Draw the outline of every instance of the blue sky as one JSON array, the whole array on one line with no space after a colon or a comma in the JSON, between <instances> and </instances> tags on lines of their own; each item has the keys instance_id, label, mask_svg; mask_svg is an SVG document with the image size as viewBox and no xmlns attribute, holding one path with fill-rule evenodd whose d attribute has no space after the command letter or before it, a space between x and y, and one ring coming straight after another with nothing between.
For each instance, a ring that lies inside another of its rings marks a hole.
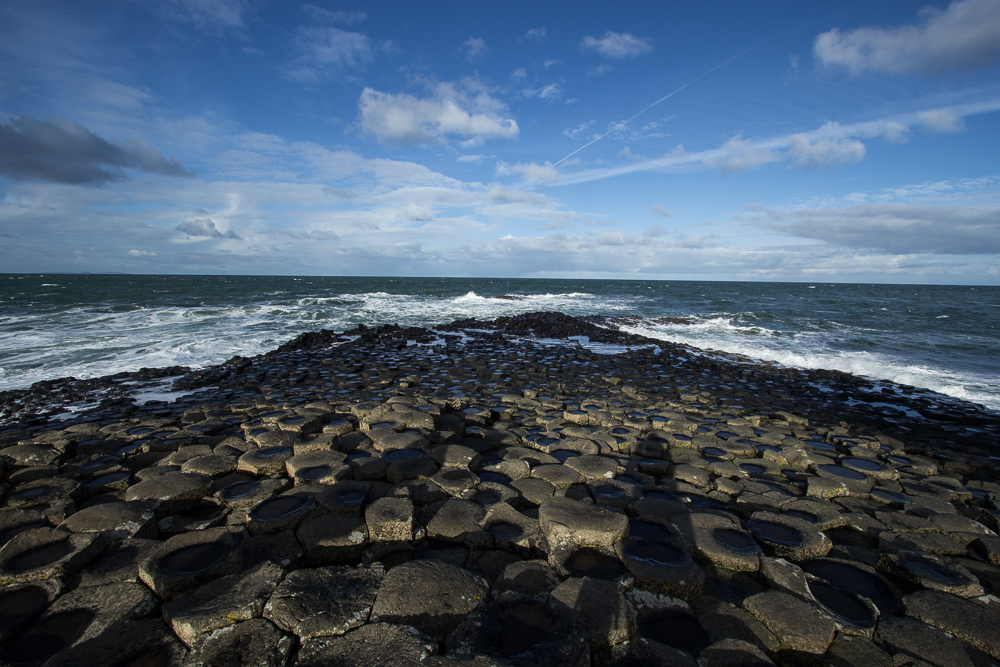
<instances>
[{"instance_id":1,"label":"blue sky","mask_svg":"<svg viewBox=\"0 0 1000 667\"><path fill-rule=\"evenodd\" d=\"M483 3L453 2L280 3L273 0L107 0L103 2L8 0L0 4L0 270L10 272L82 272L571 277L1000 284L1000 0L767 2Z\"/></svg>"}]
</instances>

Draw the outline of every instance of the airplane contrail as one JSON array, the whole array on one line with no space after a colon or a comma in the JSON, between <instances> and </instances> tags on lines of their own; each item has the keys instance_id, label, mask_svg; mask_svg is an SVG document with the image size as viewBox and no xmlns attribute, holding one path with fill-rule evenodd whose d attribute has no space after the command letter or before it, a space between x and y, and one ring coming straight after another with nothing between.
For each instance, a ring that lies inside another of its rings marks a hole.
<instances>
[{"instance_id":1,"label":"airplane contrail","mask_svg":"<svg viewBox=\"0 0 1000 667\"><path fill-rule=\"evenodd\" d=\"M687 88L701 79L722 67L741 57L759 45L755 45L715 66L668 94L650 104L629 118L614 124L608 131L573 151L551 165L554 167L581 151L616 131L623 128L634 119L647 111Z\"/></svg>"}]
</instances>

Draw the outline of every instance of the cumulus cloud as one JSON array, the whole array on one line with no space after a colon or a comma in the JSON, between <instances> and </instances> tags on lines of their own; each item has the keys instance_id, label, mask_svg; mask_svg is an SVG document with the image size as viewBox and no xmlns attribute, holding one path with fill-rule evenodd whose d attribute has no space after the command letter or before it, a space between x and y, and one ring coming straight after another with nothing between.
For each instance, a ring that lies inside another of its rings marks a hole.
<instances>
[{"instance_id":1,"label":"cumulus cloud","mask_svg":"<svg viewBox=\"0 0 1000 667\"><path fill-rule=\"evenodd\" d=\"M989 65L1000 57L1000 3L995 0L955 0L944 10L929 7L922 10L920 23L893 28L864 27L844 32L834 29L818 35L814 43L813 53L823 64L841 66L856 74L866 71L893 74L908 72L931 74L952 70L968 70Z\"/></svg>"},{"instance_id":2,"label":"cumulus cloud","mask_svg":"<svg viewBox=\"0 0 1000 667\"><path fill-rule=\"evenodd\" d=\"M175 159L167 159L147 142L137 139L123 141L102 139L70 119L54 118L44 122L25 115L0 126L0 175L17 180L40 180L60 183L97 185L107 182L126 178L125 169L132 169L169 176L194 176Z\"/></svg>"},{"instance_id":3,"label":"cumulus cloud","mask_svg":"<svg viewBox=\"0 0 1000 667\"><path fill-rule=\"evenodd\" d=\"M831 245L896 254L924 253L939 254L975 255L1000 253L1000 207L955 207L897 203L874 203L843 207L804 209L788 211L767 210L757 222L797 237L822 241Z\"/></svg>"},{"instance_id":4,"label":"cumulus cloud","mask_svg":"<svg viewBox=\"0 0 1000 667\"><path fill-rule=\"evenodd\" d=\"M298 29L293 41L294 49L297 54L286 69L288 77L303 83L313 83L327 79L351 74L369 63L373 60L375 48L368 37L361 33L345 31L331 26L303 26Z\"/></svg>"},{"instance_id":5,"label":"cumulus cloud","mask_svg":"<svg viewBox=\"0 0 1000 667\"><path fill-rule=\"evenodd\" d=\"M520 175L528 182L540 184L552 183L561 179L562 175L554 165L547 160L544 164L530 163L519 163L511 165L505 162L498 162L495 170L496 176L515 175Z\"/></svg>"},{"instance_id":6,"label":"cumulus cloud","mask_svg":"<svg viewBox=\"0 0 1000 667\"><path fill-rule=\"evenodd\" d=\"M936 109L934 110L922 111L918 113L922 126L926 131L938 133L954 133L959 132L965 129L964 119L949 109Z\"/></svg>"},{"instance_id":7,"label":"cumulus cloud","mask_svg":"<svg viewBox=\"0 0 1000 667\"><path fill-rule=\"evenodd\" d=\"M239 240L242 238L232 230L223 233L217 229L215 223L210 219L196 219L176 225L175 229L189 236L195 237L218 238L225 238Z\"/></svg>"},{"instance_id":8,"label":"cumulus cloud","mask_svg":"<svg viewBox=\"0 0 1000 667\"><path fill-rule=\"evenodd\" d=\"M156 252L139 250L137 249L132 249L128 250L128 255L135 257L154 257L158 256Z\"/></svg>"},{"instance_id":9,"label":"cumulus cloud","mask_svg":"<svg viewBox=\"0 0 1000 667\"><path fill-rule=\"evenodd\" d=\"M744 139L739 135L728 140L721 148L721 158L711 158L706 161L708 165L718 164L721 174L726 174L749 170L778 159L777 154L772 150Z\"/></svg>"},{"instance_id":10,"label":"cumulus cloud","mask_svg":"<svg viewBox=\"0 0 1000 667\"><path fill-rule=\"evenodd\" d=\"M461 86L451 83L443 82L434 86L430 97L420 98L404 93L397 94L385 93L366 87L359 98L359 126L364 133L372 135L381 143L401 145L446 143L455 137L464 141L465 146L477 145L488 139L514 139L520 134L517 122L511 118L505 118L506 106L473 82L464 82Z\"/></svg>"},{"instance_id":11,"label":"cumulus cloud","mask_svg":"<svg viewBox=\"0 0 1000 667\"><path fill-rule=\"evenodd\" d=\"M838 166L859 161L865 156L866 150L864 145L861 141L851 138L823 139L811 139L807 135L799 133L791 136L792 143L789 153L793 166L810 169L831 169Z\"/></svg>"},{"instance_id":12,"label":"cumulus cloud","mask_svg":"<svg viewBox=\"0 0 1000 667\"><path fill-rule=\"evenodd\" d=\"M525 38L531 40L536 41L540 41L546 36L547 32L545 26L542 27L529 29L525 34Z\"/></svg>"},{"instance_id":13,"label":"cumulus cloud","mask_svg":"<svg viewBox=\"0 0 1000 667\"><path fill-rule=\"evenodd\" d=\"M461 45L460 52L466 61L471 63L486 54L488 50L485 40L481 38L471 36Z\"/></svg>"},{"instance_id":14,"label":"cumulus cloud","mask_svg":"<svg viewBox=\"0 0 1000 667\"><path fill-rule=\"evenodd\" d=\"M617 33L607 30L600 39L590 36L584 37L581 43L581 48L585 51L594 51L607 58L619 59L634 58L651 52L653 48L648 38L640 38L628 33Z\"/></svg>"}]
</instances>

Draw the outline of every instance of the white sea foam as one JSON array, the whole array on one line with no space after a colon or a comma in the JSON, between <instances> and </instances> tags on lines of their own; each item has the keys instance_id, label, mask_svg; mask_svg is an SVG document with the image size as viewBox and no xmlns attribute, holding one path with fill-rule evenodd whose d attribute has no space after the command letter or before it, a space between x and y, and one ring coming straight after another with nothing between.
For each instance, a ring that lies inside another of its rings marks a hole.
<instances>
[{"instance_id":1,"label":"white sea foam","mask_svg":"<svg viewBox=\"0 0 1000 667\"><path fill-rule=\"evenodd\" d=\"M1000 409L999 387L987 378L966 374L961 376L945 369L911 363L884 353L875 353L863 350L841 350L830 348L834 336L824 332L787 334L762 327L741 326L724 317L714 317L686 325L672 325L650 324L621 327L623 331L703 349L735 354L797 368L835 370L873 379L883 379L899 384L919 387L964 400L982 404L993 409Z\"/></svg>"}]
</instances>

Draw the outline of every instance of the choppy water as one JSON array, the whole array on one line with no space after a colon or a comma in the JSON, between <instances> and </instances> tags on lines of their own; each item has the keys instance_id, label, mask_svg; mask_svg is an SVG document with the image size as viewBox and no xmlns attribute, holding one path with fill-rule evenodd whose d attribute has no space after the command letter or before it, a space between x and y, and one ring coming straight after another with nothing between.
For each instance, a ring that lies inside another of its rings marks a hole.
<instances>
[{"instance_id":1,"label":"choppy water","mask_svg":"<svg viewBox=\"0 0 1000 667\"><path fill-rule=\"evenodd\" d=\"M39 275L0 275L0 389L23 388L39 380L65 376L90 377L146 367L176 365L205 366L239 355L249 356L267 351L305 331L319 329L347 330L360 323L432 326L470 317L485 319L539 310L559 311L573 315L606 315L632 318L622 328L646 336L803 367L832 369L922 387L1000 410L1000 287L868 285L730 282L476 279ZM665 323L657 318L682 318L690 324ZM506 294L521 300L496 299Z\"/></svg>"}]
</instances>

